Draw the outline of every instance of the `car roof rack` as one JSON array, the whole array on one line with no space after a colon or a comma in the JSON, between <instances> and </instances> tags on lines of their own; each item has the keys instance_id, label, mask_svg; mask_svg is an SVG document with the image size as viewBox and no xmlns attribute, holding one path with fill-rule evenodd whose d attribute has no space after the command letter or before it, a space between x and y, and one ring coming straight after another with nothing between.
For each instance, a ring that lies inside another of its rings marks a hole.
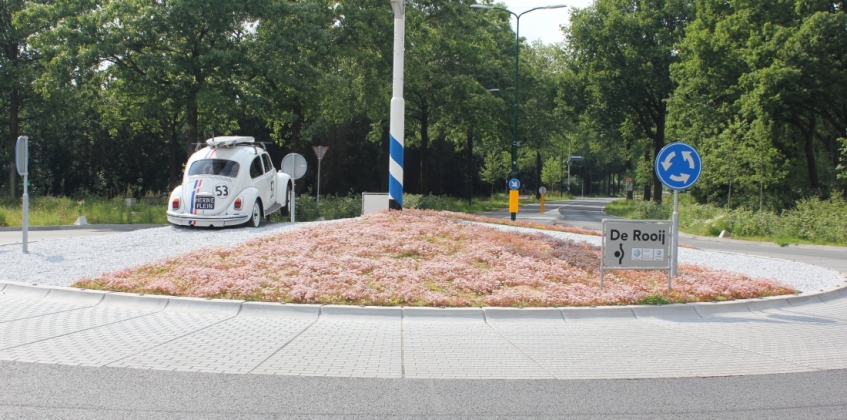
<instances>
[{"instance_id":1,"label":"car roof rack","mask_svg":"<svg viewBox=\"0 0 847 420\"><path fill-rule=\"evenodd\" d=\"M255 142L254 137L246 136L218 136L208 139L207 139L205 143L195 143L195 151L199 150L203 147L208 146L214 149L222 147L231 148L238 145L248 145L252 146L259 145L265 150L267 150L266 146L267 142Z\"/></svg>"},{"instance_id":2,"label":"car roof rack","mask_svg":"<svg viewBox=\"0 0 847 420\"><path fill-rule=\"evenodd\" d=\"M206 140L206 144L213 148L222 147L232 147L236 145L243 144L252 144L256 141L253 137L243 136L217 136Z\"/></svg>"}]
</instances>

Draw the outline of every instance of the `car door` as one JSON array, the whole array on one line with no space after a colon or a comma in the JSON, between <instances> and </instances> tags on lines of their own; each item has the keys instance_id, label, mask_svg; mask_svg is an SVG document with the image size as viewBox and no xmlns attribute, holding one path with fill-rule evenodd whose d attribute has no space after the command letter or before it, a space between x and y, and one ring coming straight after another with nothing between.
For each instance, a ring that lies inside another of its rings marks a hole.
<instances>
[{"instance_id":1,"label":"car door","mask_svg":"<svg viewBox=\"0 0 847 420\"><path fill-rule=\"evenodd\" d=\"M264 165L266 181L264 181L267 185L266 192L263 196L263 201L265 205L265 208L269 208L274 204L275 194L275 188L277 187L275 184L275 169L267 153L262 153L261 156Z\"/></svg>"},{"instance_id":2,"label":"car door","mask_svg":"<svg viewBox=\"0 0 847 420\"><path fill-rule=\"evenodd\" d=\"M268 190L271 190L268 178L272 178L272 174L265 171L263 162L262 155L258 155L253 160L250 166L250 176L252 179L252 184L258 191L258 198L260 198L262 202L263 210L268 208L270 204L268 201Z\"/></svg>"}]
</instances>

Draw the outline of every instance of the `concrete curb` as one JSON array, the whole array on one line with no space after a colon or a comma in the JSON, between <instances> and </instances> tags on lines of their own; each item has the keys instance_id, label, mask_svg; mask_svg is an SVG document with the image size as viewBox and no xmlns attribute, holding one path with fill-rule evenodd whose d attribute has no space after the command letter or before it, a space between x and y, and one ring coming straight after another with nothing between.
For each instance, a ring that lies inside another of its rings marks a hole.
<instances>
[{"instance_id":1,"label":"concrete curb","mask_svg":"<svg viewBox=\"0 0 847 420\"><path fill-rule=\"evenodd\" d=\"M105 307L117 307L143 311L158 312L163 310L168 306L170 299L162 296L122 293L117 292L113 293L106 293L101 305Z\"/></svg>"},{"instance_id":2,"label":"concrete curb","mask_svg":"<svg viewBox=\"0 0 847 420\"><path fill-rule=\"evenodd\" d=\"M694 304L670 304L672 305L654 306L636 306L632 308L637 319L646 318L651 318L664 319L671 318L676 320L683 319L702 319L702 317L697 311Z\"/></svg>"},{"instance_id":3,"label":"concrete curb","mask_svg":"<svg viewBox=\"0 0 847 420\"><path fill-rule=\"evenodd\" d=\"M42 300L76 304L82 307L115 307L154 312L160 311L185 313L212 314L228 316L339 321L386 322L408 321L413 322L526 322L561 320L568 322L579 322L583 320L634 320L643 318L684 320L689 319L703 319L722 314L759 312L774 309L792 309L811 304L825 304L834 300L847 298L847 277L837 272L841 285L829 289L790 296L779 296L720 302L704 302L664 305L637 305L594 307L520 308L494 307L476 308L393 307L303 304L292 304L138 294L59 287L31 285L22 283L0 281L0 294L32 300Z\"/></svg>"},{"instance_id":4,"label":"concrete curb","mask_svg":"<svg viewBox=\"0 0 847 420\"><path fill-rule=\"evenodd\" d=\"M105 293L98 291L83 290L68 288L50 288L48 294L41 300L67 303L82 306L94 306L98 304L103 300Z\"/></svg>"},{"instance_id":5,"label":"concrete curb","mask_svg":"<svg viewBox=\"0 0 847 420\"><path fill-rule=\"evenodd\" d=\"M168 304L164 309L165 312L196 313L221 315L235 317L240 312L243 301L181 297L170 297Z\"/></svg>"},{"instance_id":6,"label":"concrete curb","mask_svg":"<svg viewBox=\"0 0 847 420\"><path fill-rule=\"evenodd\" d=\"M238 317L280 318L293 319L317 320L321 312L321 305L307 304L286 304L266 302L244 302L241 306L241 310Z\"/></svg>"},{"instance_id":7,"label":"concrete curb","mask_svg":"<svg viewBox=\"0 0 847 420\"><path fill-rule=\"evenodd\" d=\"M487 307L483 309L486 322L508 322L533 321L557 321L561 322L563 318L562 310L558 308L507 308Z\"/></svg>"},{"instance_id":8,"label":"concrete curb","mask_svg":"<svg viewBox=\"0 0 847 420\"><path fill-rule=\"evenodd\" d=\"M84 225L69 225L47 226L29 226L27 231L46 231L69 230L110 230L127 231L152 228L171 226L166 224L88 224ZM0 232L5 231L15 231L22 232L22 227L18 226L12 227L0 227Z\"/></svg>"},{"instance_id":9,"label":"concrete curb","mask_svg":"<svg viewBox=\"0 0 847 420\"><path fill-rule=\"evenodd\" d=\"M389 322L393 321L398 322L402 320L403 316L403 309L399 307L354 306L336 305L325 305L320 308L320 313L319 318L327 320L336 321Z\"/></svg>"},{"instance_id":10,"label":"concrete curb","mask_svg":"<svg viewBox=\"0 0 847 420\"><path fill-rule=\"evenodd\" d=\"M633 306L624 306L612 307L575 307L561 308L564 318L566 322L580 322L578 321L605 319L611 320L624 319L635 320L636 317L633 311Z\"/></svg>"},{"instance_id":11,"label":"concrete curb","mask_svg":"<svg viewBox=\"0 0 847 420\"><path fill-rule=\"evenodd\" d=\"M453 308L417 307L403 307L403 320L414 322L477 322L481 323L485 322L485 314L482 308Z\"/></svg>"}]
</instances>

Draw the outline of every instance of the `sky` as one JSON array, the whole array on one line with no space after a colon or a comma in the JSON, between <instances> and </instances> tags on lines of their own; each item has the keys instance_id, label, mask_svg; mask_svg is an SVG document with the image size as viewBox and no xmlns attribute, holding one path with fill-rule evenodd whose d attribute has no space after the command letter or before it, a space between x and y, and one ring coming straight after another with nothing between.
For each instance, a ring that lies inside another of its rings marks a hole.
<instances>
[{"instance_id":1,"label":"sky","mask_svg":"<svg viewBox=\"0 0 847 420\"><path fill-rule=\"evenodd\" d=\"M521 19L520 37L524 37L530 42L539 39L546 44L556 43L565 40L558 26L567 23L569 19L569 8L562 9L538 10L524 15ZM518 14L535 7L564 4L576 8L584 8L593 4L593 0L497 0L497 2L505 4L508 9ZM513 16L511 21L514 30L516 25L516 20Z\"/></svg>"}]
</instances>

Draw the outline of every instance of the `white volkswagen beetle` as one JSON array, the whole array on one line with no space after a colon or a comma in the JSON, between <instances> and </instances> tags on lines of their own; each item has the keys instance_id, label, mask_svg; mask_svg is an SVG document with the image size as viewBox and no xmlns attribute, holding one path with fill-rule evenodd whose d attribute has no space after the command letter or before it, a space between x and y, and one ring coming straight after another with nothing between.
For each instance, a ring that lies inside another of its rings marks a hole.
<instances>
[{"instance_id":1,"label":"white volkswagen beetle","mask_svg":"<svg viewBox=\"0 0 847 420\"><path fill-rule=\"evenodd\" d=\"M264 146L255 142L253 137L235 136L223 136L206 140L207 146L195 152L188 160L181 185L175 188L170 196L167 214L168 221L175 225L221 227L248 223L254 227L259 227L262 217L280 209L286 215L289 209L288 198L292 183L289 175L275 169Z\"/></svg>"}]
</instances>

